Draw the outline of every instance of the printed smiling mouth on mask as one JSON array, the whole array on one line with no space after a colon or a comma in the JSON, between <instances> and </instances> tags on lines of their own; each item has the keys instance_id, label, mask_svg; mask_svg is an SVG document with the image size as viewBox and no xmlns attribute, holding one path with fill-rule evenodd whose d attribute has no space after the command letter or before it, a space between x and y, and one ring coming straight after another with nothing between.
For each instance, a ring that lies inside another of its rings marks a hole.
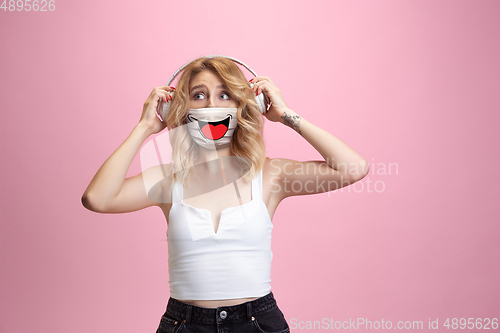
<instances>
[{"instance_id":1,"label":"printed smiling mouth on mask","mask_svg":"<svg viewBox=\"0 0 500 333\"><path fill-rule=\"evenodd\" d=\"M229 115L224 119L220 121L214 122L210 122L197 119L189 115L193 121L197 121L201 132L207 139L217 140L223 137L226 133L228 129L231 116Z\"/></svg>"},{"instance_id":2,"label":"printed smiling mouth on mask","mask_svg":"<svg viewBox=\"0 0 500 333\"><path fill-rule=\"evenodd\" d=\"M228 147L230 144L231 138L238 124L237 117L238 108L202 108L198 109L190 109L187 118L187 124L188 130L194 141L203 148L213 150Z\"/></svg>"}]
</instances>

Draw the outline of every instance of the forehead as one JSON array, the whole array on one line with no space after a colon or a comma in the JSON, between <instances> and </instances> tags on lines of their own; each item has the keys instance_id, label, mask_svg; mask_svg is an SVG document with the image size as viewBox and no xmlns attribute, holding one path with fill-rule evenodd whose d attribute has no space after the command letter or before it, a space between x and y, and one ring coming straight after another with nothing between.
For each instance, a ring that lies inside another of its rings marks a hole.
<instances>
[{"instance_id":1,"label":"forehead","mask_svg":"<svg viewBox=\"0 0 500 333\"><path fill-rule=\"evenodd\" d=\"M206 84L214 84L218 85L222 84L222 82L218 75L217 75L211 71L207 70L203 70L202 72L198 73L194 76L192 78L190 84L190 89L193 89L193 87L203 83Z\"/></svg>"}]
</instances>

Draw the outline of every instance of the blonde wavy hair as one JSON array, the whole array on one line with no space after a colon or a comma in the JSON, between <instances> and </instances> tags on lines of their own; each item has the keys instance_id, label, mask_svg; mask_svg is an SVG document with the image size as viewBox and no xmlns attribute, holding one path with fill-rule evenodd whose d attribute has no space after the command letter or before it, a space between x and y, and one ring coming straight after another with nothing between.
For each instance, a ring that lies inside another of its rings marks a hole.
<instances>
[{"instance_id":1,"label":"blonde wavy hair","mask_svg":"<svg viewBox=\"0 0 500 333\"><path fill-rule=\"evenodd\" d=\"M244 172L243 178L250 181L262 170L266 156L265 144L263 138L263 128L264 122L263 117L255 100L255 95L241 70L232 60L222 57L203 57L195 60L186 66L179 80L171 103L166 121L169 132L172 149L172 169L173 183L179 181L183 183L188 178L190 168L194 166L194 161L200 149L189 133L186 127L189 108L190 88L190 83L194 76L203 71L208 70L217 75L226 86L233 100L237 101L237 120L238 124L230 140L230 155L237 156L236 160Z\"/></svg>"}]
</instances>

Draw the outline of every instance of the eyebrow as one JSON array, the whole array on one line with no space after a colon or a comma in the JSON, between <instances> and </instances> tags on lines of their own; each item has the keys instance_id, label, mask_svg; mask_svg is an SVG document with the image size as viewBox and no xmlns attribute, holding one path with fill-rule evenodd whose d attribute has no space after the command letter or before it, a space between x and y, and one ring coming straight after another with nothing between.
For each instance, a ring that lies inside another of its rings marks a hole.
<instances>
[{"instance_id":1,"label":"eyebrow","mask_svg":"<svg viewBox=\"0 0 500 333\"><path fill-rule=\"evenodd\" d=\"M203 84L198 84L200 85L197 85L191 88L191 92L195 90L196 89L201 88L205 88L207 87ZM228 88L224 85L219 85L215 88L219 88L226 89Z\"/></svg>"}]
</instances>

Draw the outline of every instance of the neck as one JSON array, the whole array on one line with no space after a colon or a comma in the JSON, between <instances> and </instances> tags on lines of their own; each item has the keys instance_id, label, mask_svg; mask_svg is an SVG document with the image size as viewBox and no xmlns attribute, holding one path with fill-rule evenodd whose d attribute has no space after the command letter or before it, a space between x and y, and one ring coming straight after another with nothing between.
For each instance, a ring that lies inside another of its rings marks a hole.
<instances>
[{"instance_id":1,"label":"neck","mask_svg":"<svg viewBox=\"0 0 500 333\"><path fill-rule=\"evenodd\" d=\"M216 160L222 160L220 159L227 156L231 156L230 147L229 146L220 149L212 150L206 149L200 147L199 153L194 162L195 165L203 165L202 169L209 174L216 174L221 172L222 166L222 162L217 164ZM206 163L211 161L213 163Z\"/></svg>"}]
</instances>

